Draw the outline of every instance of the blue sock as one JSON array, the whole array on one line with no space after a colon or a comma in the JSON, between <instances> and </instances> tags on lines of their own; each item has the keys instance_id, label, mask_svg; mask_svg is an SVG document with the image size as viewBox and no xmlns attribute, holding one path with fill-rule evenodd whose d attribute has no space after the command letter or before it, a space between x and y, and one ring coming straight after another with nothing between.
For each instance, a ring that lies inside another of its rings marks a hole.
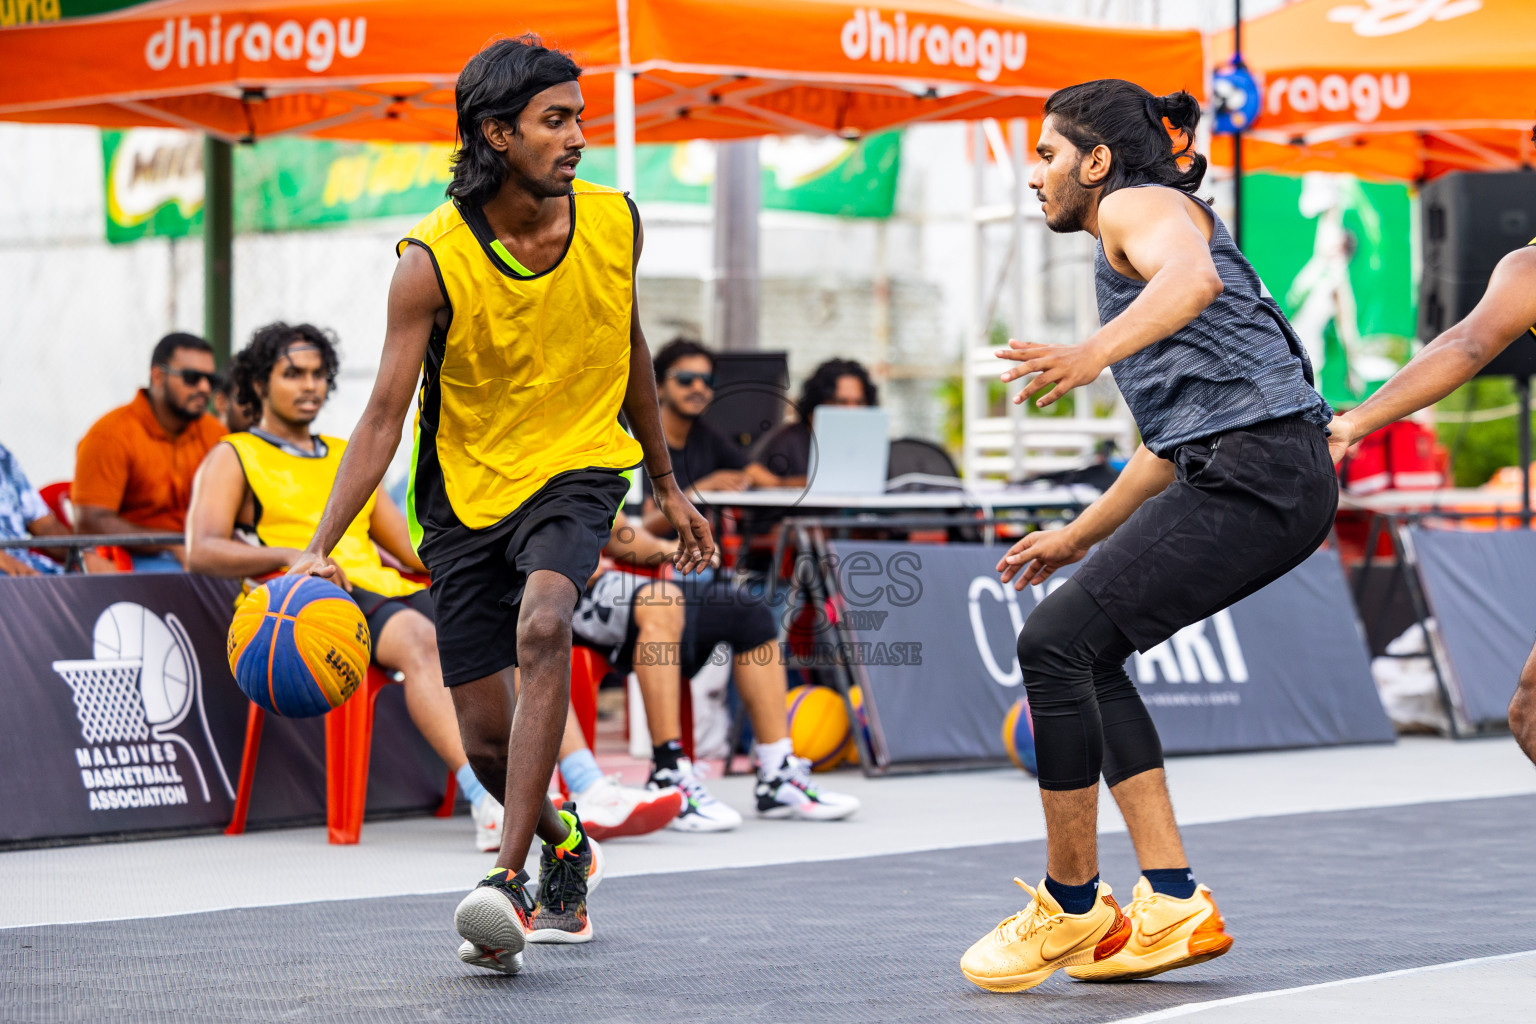
<instances>
[{"instance_id":1,"label":"blue sock","mask_svg":"<svg viewBox=\"0 0 1536 1024\"><path fill-rule=\"evenodd\" d=\"M459 788L464 797L473 805L477 805L489 795L474 773L470 765L467 762L456 771L455 776Z\"/></svg>"},{"instance_id":2,"label":"blue sock","mask_svg":"<svg viewBox=\"0 0 1536 1024\"><path fill-rule=\"evenodd\" d=\"M602 772L590 750L581 749L559 760L559 769L567 787L572 794L583 792L602 779Z\"/></svg>"},{"instance_id":3,"label":"blue sock","mask_svg":"<svg viewBox=\"0 0 1536 1024\"><path fill-rule=\"evenodd\" d=\"M1178 899L1188 899L1195 894L1197 883L1191 870L1187 867L1169 869L1157 869L1145 870L1141 873L1151 885L1155 892Z\"/></svg>"},{"instance_id":4,"label":"blue sock","mask_svg":"<svg viewBox=\"0 0 1536 1024\"><path fill-rule=\"evenodd\" d=\"M1099 877L1095 875L1089 882L1081 885L1067 885L1047 876L1045 886L1051 895L1061 906L1064 913L1071 915L1079 915L1089 913L1096 901Z\"/></svg>"}]
</instances>

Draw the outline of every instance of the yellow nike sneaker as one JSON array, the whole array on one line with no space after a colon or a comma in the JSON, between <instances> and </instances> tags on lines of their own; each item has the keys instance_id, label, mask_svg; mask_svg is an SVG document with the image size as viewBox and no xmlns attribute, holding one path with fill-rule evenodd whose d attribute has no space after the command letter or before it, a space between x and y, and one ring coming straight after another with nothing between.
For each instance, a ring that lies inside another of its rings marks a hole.
<instances>
[{"instance_id":1,"label":"yellow nike sneaker","mask_svg":"<svg viewBox=\"0 0 1536 1024\"><path fill-rule=\"evenodd\" d=\"M961 959L961 970L967 979L982 988L998 992L1022 991L1037 986L1059 968L1080 964L1088 964L1113 956L1129 939L1130 925L1112 897L1109 885L1100 882L1097 901L1091 910L1081 915L1067 915L1042 883L1036 890L1015 877L1014 882L1031 895L1031 903L972 945Z\"/></svg>"},{"instance_id":2,"label":"yellow nike sneaker","mask_svg":"<svg viewBox=\"0 0 1536 1024\"><path fill-rule=\"evenodd\" d=\"M1223 919L1206 885L1199 885L1194 895L1187 899L1178 899L1154 891L1144 876L1134 886L1132 903L1125 909L1132 928L1129 940L1111 957L1067 967L1068 975L1079 980L1102 981L1143 979L1174 969L1198 964L1222 955L1230 949L1234 940L1225 932Z\"/></svg>"}]
</instances>

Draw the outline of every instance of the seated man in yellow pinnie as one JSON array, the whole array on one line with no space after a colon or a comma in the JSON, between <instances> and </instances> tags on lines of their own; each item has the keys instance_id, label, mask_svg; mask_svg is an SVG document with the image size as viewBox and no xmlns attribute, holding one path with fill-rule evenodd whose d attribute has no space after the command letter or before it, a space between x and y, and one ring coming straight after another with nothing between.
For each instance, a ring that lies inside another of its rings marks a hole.
<instances>
[{"instance_id":1,"label":"seated man in yellow pinnie","mask_svg":"<svg viewBox=\"0 0 1536 1024\"><path fill-rule=\"evenodd\" d=\"M332 340L314 325L274 323L259 329L232 364L236 400L257 418L247 431L229 434L210 450L198 471L185 528L189 570L212 576L258 579L289 567L316 530L347 441L309 432L333 388L339 362ZM383 564L378 548L384 549L410 571L425 572L410 543L406 517L381 489L352 523L333 553L346 586L369 622L374 664L403 675L407 706L412 721L453 772L471 805L478 850L497 850L502 832L502 808L468 769L450 691L444 686L437 648L434 607L426 588Z\"/></svg>"}]
</instances>

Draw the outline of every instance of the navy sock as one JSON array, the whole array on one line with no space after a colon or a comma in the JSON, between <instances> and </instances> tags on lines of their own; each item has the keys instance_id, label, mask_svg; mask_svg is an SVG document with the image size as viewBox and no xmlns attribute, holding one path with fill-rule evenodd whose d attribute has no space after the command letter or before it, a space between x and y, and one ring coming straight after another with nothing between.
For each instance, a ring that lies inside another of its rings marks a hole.
<instances>
[{"instance_id":1,"label":"navy sock","mask_svg":"<svg viewBox=\"0 0 1536 1024\"><path fill-rule=\"evenodd\" d=\"M1197 884L1191 870L1187 867L1169 869L1145 869L1142 873L1155 892L1178 899L1188 899L1195 894Z\"/></svg>"},{"instance_id":2,"label":"navy sock","mask_svg":"<svg viewBox=\"0 0 1536 1024\"><path fill-rule=\"evenodd\" d=\"M653 761L657 770L676 770L679 766L679 762L683 755L683 749L679 740L670 740L653 747Z\"/></svg>"},{"instance_id":3,"label":"navy sock","mask_svg":"<svg viewBox=\"0 0 1536 1024\"><path fill-rule=\"evenodd\" d=\"M1095 875L1089 882L1081 885L1065 885L1048 876L1045 881L1045 886L1051 895L1061 906L1064 913L1071 915L1080 915L1089 912L1095 904L1100 876Z\"/></svg>"}]
</instances>

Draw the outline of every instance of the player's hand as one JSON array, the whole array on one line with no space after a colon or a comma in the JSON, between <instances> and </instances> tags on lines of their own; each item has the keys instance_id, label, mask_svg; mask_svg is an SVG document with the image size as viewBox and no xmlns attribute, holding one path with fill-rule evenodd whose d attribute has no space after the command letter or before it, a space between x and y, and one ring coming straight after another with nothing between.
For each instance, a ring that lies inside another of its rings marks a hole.
<instances>
[{"instance_id":1,"label":"player's hand","mask_svg":"<svg viewBox=\"0 0 1536 1024\"><path fill-rule=\"evenodd\" d=\"M1021 591L1030 584L1043 583L1058 569L1081 560L1088 552L1088 546L1080 544L1069 527L1056 530L1038 530L1029 534L1014 544L997 565L1003 584L1012 581L1015 589Z\"/></svg>"},{"instance_id":2,"label":"player's hand","mask_svg":"<svg viewBox=\"0 0 1536 1024\"><path fill-rule=\"evenodd\" d=\"M299 553L288 567L286 575L312 575L327 579L350 592L352 587L343 570L332 558L312 552L306 551Z\"/></svg>"},{"instance_id":3,"label":"player's hand","mask_svg":"<svg viewBox=\"0 0 1536 1024\"><path fill-rule=\"evenodd\" d=\"M674 563L678 572L683 574L700 571L713 563L717 555L714 538L708 522L682 493L671 476L666 476L659 483L653 481L653 495L659 508L678 536L678 548L674 556Z\"/></svg>"},{"instance_id":4,"label":"player's hand","mask_svg":"<svg viewBox=\"0 0 1536 1024\"><path fill-rule=\"evenodd\" d=\"M1346 454L1349 448L1357 442L1360 438L1356 436L1356 431L1353 424L1345 414L1334 417L1328 426L1329 433L1328 442L1329 451L1335 466L1339 463Z\"/></svg>"},{"instance_id":5,"label":"player's hand","mask_svg":"<svg viewBox=\"0 0 1536 1024\"><path fill-rule=\"evenodd\" d=\"M1002 373L1002 380L1010 382L1032 374L1038 375L1011 401L1020 404L1054 384L1054 388L1035 403L1039 408L1047 407L1072 390L1097 380L1106 366L1091 343L1065 346L1036 344L1010 339L1008 348L995 351L998 358L1020 363Z\"/></svg>"}]
</instances>

